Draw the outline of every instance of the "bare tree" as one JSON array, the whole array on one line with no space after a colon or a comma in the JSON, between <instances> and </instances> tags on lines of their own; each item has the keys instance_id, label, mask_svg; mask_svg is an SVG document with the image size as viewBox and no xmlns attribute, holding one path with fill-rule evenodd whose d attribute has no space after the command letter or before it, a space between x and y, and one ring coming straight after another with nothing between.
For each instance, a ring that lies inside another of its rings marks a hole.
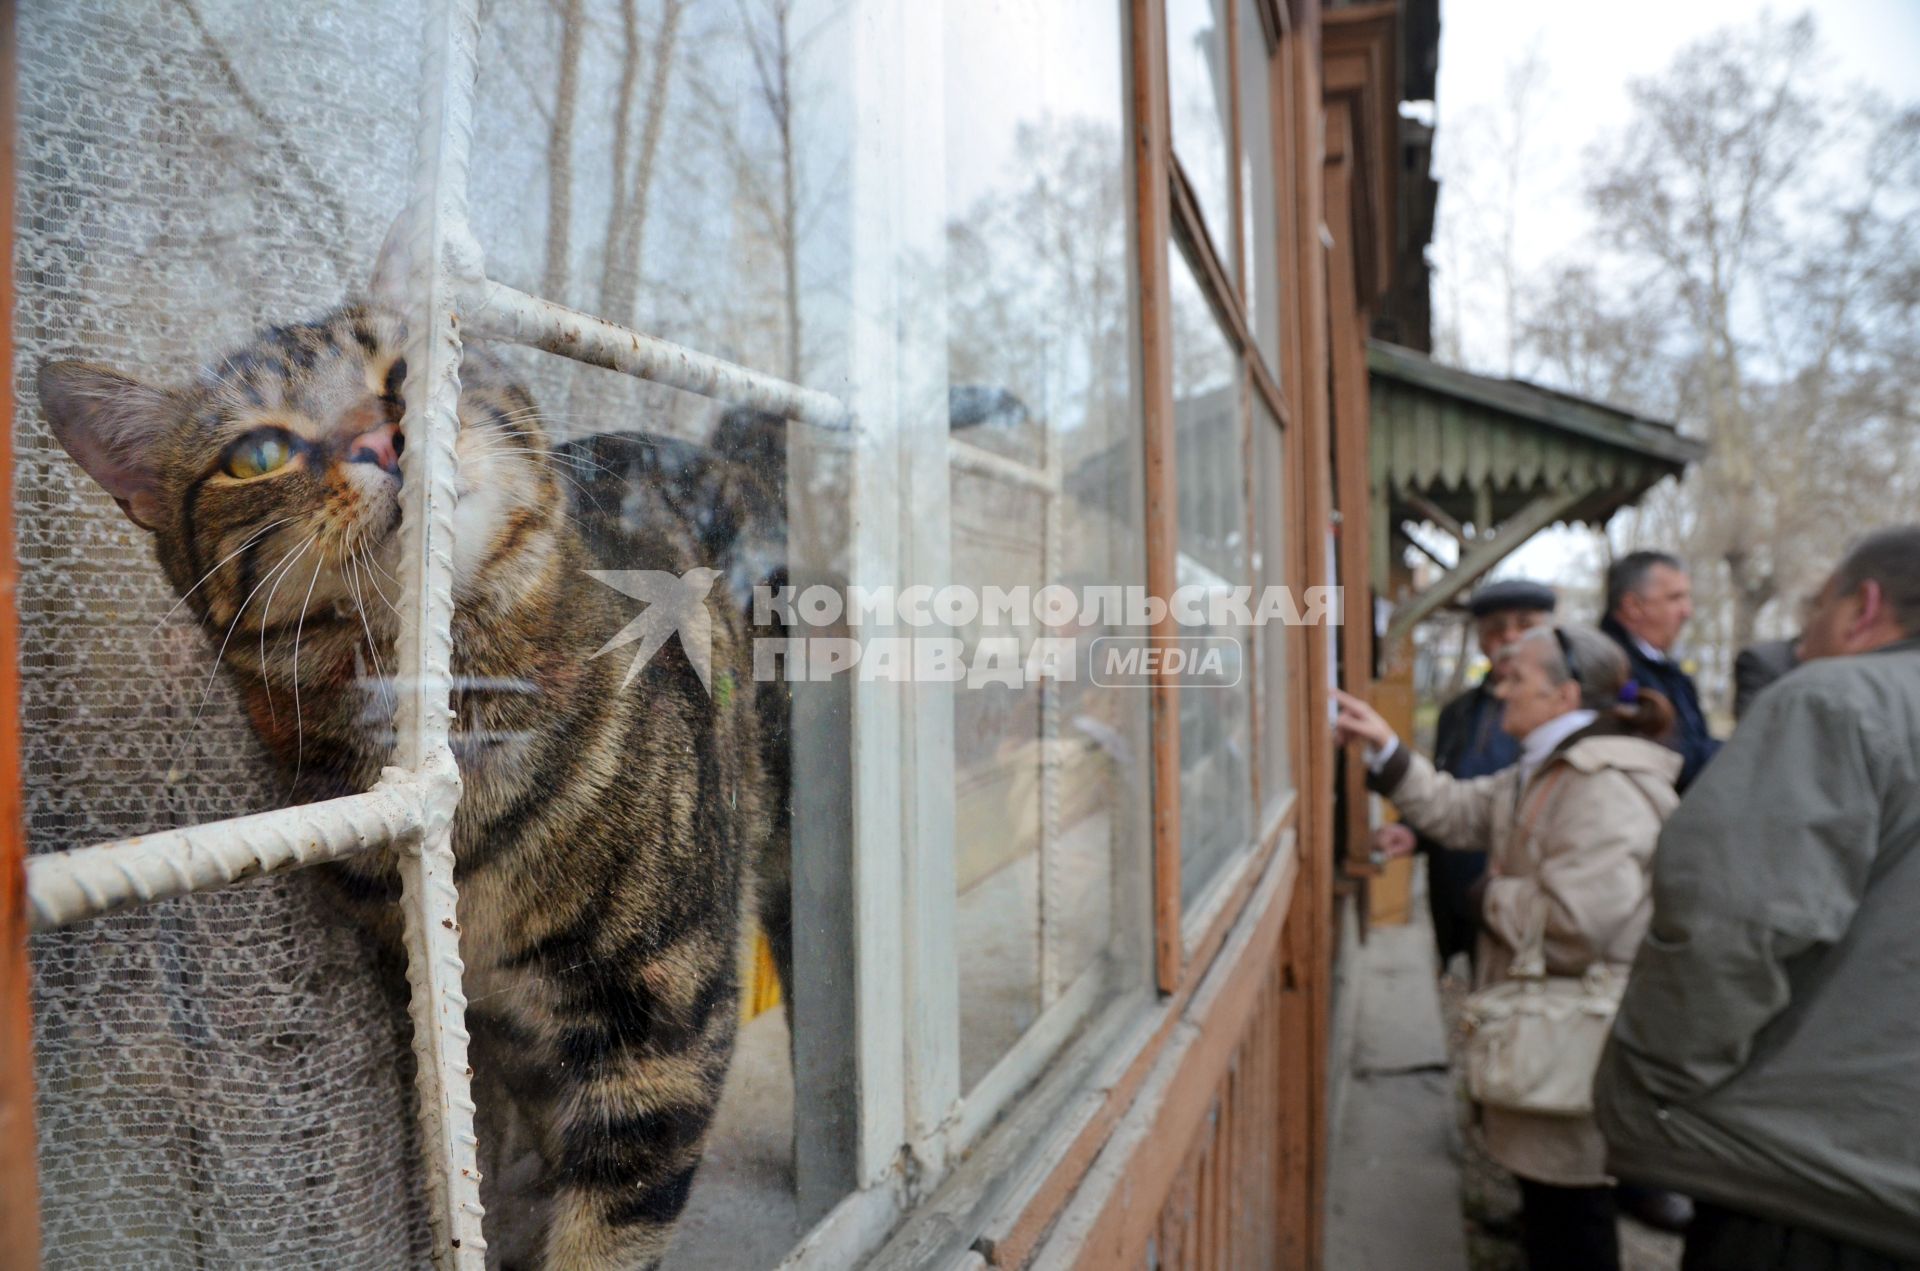
<instances>
[{"instance_id":1,"label":"bare tree","mask_svg":"<svg viewBox=\"0 0 1920 1271\"><path fill-rule=\"evenodd\" d=\"M1476 280L1490 278L1498 284L1497 304L1504 320L1498 370L1511 377L1515 372L1522 344L1520 298L1526 283L1517 248L1523 182L1531 166L1528 144L1533 110L1544 70L1537 36L1522 57L1505 68L1505 92L1496 109L1470 112L1441 131L1446 149L1442 212L1435 239L1435 255L1443 296L1435 348L1446 360L1464 365L1474 360L1467 346L1463 305ZM1497 196L1491 199L1475 197L1483 184L1496 184Z\"/></svg>"},{"instance_id":2,"label":"bare tree","mask_svg":"<svg viewBox=\"0 0 1920 1271\"><path fill-rule=\"evenodd\" d=\"M776 240L782 259L787 338L786 377L798 381L801 371L801 325L799 313L797 167L794 138L793 38L790 0L768 0L765 22L745 21L746 36L754 67L760 98L772 123L776 142L777 190Z\"/></svg>"},{"instance_id":3,"label":"bare tree","mask_svg":"<svg viewBox=\"0 0 1920 1271\"><path fill-rule=\"evenodd\" d=\"M549 205L543 289L543 295L557 300L565 294L569 274L571 237L573 168L572 157L573 133L579 87L579 75L583 27L582 0L564 0L559 12L561 31L559 63L554 110L549 119Z\"/></svg>"},{"instance_id":4,"label":"bare tree","mask_svg":"<svg viewBox=\"0 0 1920 1271\"><path fill-rule=\"evenodd\" d=\"M800 175L795 130L797 104L796 59L798 51L791 0L737 0L740 37L748 54L753 72L752 99L762 115L755 132L765 129L766 151L754 144L723 115L719 124L727 151L736 158L741 189L780 261L785 376L797 382L803 371L803 347L799 269L800 243Z\"/></svg>"},{"instance_id":5,"label":"bare tree","mask_svg":"<svg viewBox=\"0 0 1920 1271\"><path fill-rule=\"evenodd\" d=\"M736 304L758 304L748 324L753 345L777 327L777 342L763 352L784 377L797 381L805 378L809 359L821 356L806 338L803 298L803 265L809 232L836 196L831 172L845 161L818 131L803 134L814 101L806 72L814 42L840 20L843 6L831 3L804 4L791 0L735 0L734 17L715 33L708 53L728 72L698 79L691 87L701 103L697 114L708 134L706 149L724 167L736 208L744 213L742 238L736 249L766 266L771 290L735 296ZM744 84L734 77L737 63L745 64Z\"/></svg>"},{"instance_id":6,"label":"bare tree","mask_svg":"<svg viewBox=\"0 0 1920 1271\"><path fill-rule=\"evenodd\" d=\"M1811 18L1783 24L1764 19L1684 49L1664 74L1632 85L1633 118L1625 131L1600 150L1589 192L1611 286L1598 285L1599 270L1565 272L1542 293L1546 313L1528 325L1528 349L1569 386L1676 415L1706 438L1712 450L1670 508L1656 510L1697 567L1708 600L1723 585L1726 613L1702 615L1732 649L1753 642L1763 610L1814 581L1847 538L1887 518L1912 497L1916 430L1911 386L1920 252L1914 215L1920 184L1920 112L1826 91Z\"/></svg>"},{"instance_id":7,"label":"bare tree","mask_svg":"<svg viewBox=\"0 0 1920 1271\"><path fill-rule=\"evenodd\" d=\"M623 62L616 102L612 149L613 197L608 223L601 302L603 312L617 321L633 321L643 259L644 237L657 158L669 104L679 32L687 0L662 0L645 90L638 153L632 153L632 111L643 53L637 0L622 0Z\"/></svg>"},{"instance_id":8,"label":"bare tree","mask_svg":"<svg viewBox=\"0 0 1920 1271\"><path fill-rule=\"evenodd\" d=\"M1495 130L1504 181L1504 194L1497 259L1502 282L1505 341L1505 375L1515 375L1520 329L1517 300L1520 284L1515 242L1520 204L1520 186L1526 167L1526 146L1535 88L1542 73L1538 37L1522 59L1507 70L1506 109L1496 121Z\"/></svg>"},{"instance_id":9,"label":"bare tree","mask_svg":"<svg viewBox=\"0 0 1920 1271\"><path fill-rule=\"evenodd\" d=\"M1663 419L1676 419L1686 410L1686 380L1671 343L1672 316L1660 306L1636 303L1637 297L1612 289L1591 263L1551 265L1541 279L1521 282L1517 341L1519 355L1525 356L1529 378L1547 378L1566 391Z\"/></svg>"}]
</instances>

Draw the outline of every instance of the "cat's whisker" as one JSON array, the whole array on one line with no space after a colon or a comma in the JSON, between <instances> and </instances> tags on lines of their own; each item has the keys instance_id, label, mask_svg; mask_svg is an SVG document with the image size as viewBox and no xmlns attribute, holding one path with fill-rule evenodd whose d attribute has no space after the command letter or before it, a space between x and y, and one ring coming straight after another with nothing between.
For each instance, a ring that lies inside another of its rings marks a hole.
<instances>
[{"instance_id":1,"label":"cat's whisker","mask_svg":"<svg viewBox=\"0 0 1920 1271\"><path fill-rule=\"evenodd\" d=\"M267 631L271 621L272 604L279 585L289 574L283 573L280 579L276 580L264 603L260 630L259 651L260 677L269 708L270 717L277 725L277 711L274 706L271 689L271 678L267 669ZM318 538L318 530L313 537Z\"/></svg>"},{"instance_id":2,"label":"cat's whisker","mask_svg":"<svg viewBox=\"0 0 1920 1271\"><path fill-rule=\"evenodd\" d=\"M348 585L354 597L356 610L367 638L369 658L373 666L375 682L380 696L382 707L386 707L389 686L378 656L377 643L366 615L366 608L359 580L359 567L356 554L350 551L348 559L349 572Z\"/></svg>"},{"instance_id":3,"label":"cat's whisker","mask_svg":"<svg viewBox=\"0 0 1920 1271\"><path fill-rule=\"evenodd\" d=\"M250 601L268 581L286 570L319 539L317 531L298 548L291 550L278 561L247 595L236 609L217 652L192 721L176 746L169 763L170 770L177 762L180 750L197 730L205 708L211 696L211 690L223 662L225 650Z\"/></svg>"},{"instance_id":4,"label":"cat's whisker","mask_svg":"<svg viewBox=\"0 0 1920 1271\"><path fill-rule=\"evenodd\" d=\"M542 452L534 451L522 446L506 443L488 444L484 442L462 458L468 461L496 462L506 460L523 459L542 465L557 476L568 477Z\"/></svg>"},{"instance_id":5,"label":"cat's whisker","mask_svg":"<svg viewBox=\"0 0 1920 1271\"><path fill-rule=\"evenodd\" d=\"M293 788L297 788L303 762L304 744L303 718L301 712L299 668L300 639L320 569L325 562L323 558L316 560L313 574L296 626L293 646L292 673L293 692L296 715L296 763L292 781Z\"/></svg>"},{"instance_id":6,"label":"cat's whisker","mask_svg":"<svg viewBox=\"0 0 1920 1271\"><path fill-rule=\"evenodd\" d=\"M388 596L378 584L376 571L384 572L374 559L371 551L363 548L360 555L361 562L367 571L364 576L365 582L371 586L374 592L396 619L400 617L400 609L393 599Z\"/></svg>"},{"instance_id":7,"label":"cat's whisker","mask_svg":"<svg viewBox=\"0 0 1920 1271\"><path fill-rule=\"evenodd\" d=\"M363 546L354 550L359 560L366 570L365 582L397 618L399 612L394 602L380 586L376 572L385 573L375 560L371 550ZM388 573L387 577L397 585L397 581Z\"/></svg>"},{"instance_id":8,"label":"cat's whisker","mask_svg":"<svg viewBox=\"0 0 1920 1271\"><path fill-rule=\"evenodd\" d=\"M556 463L543 461L531 452L513 453L512 448L502 452L490 453L485 456L489 462L510 464L517 463L530 463L542 470L547 475L568 483L584 497L591 497L590 491L578 479L563 471Z\"/></svg>"},{"instance_id":9,"label":"cat's whisker","mask_svg":"<svg viewBox=\"0 0 1920 1271\"><path fill-rule=\"evenodd\" d=\"M289 515L273 522L251 533L236 549L214 565L191 587L187 589L154 625L154 631L158 631L188 599L196 591L216 574L220 568L244 552L271 530L295 520L297 516Z\"/></svg>"},{"instance_id":10,"label":"cat's whisker","mask_svg":"<svg viewBox=\"0 0 1920 1271\"><path fill-rule=\"evenodd\" d=\"M640 432L614 432L614 434L600 434L594 433L587 436L617 436L626 442L636 445L642 445L648 449L659 449L660 441ZM526 433L505 428L493 419L487 424L479 424L473 429L477 432L488 432L497 438L520 438L520 440L531 440ZM567 417L553 417L545 415L536 409L506 422L533 422L545 429Z\"/></svg>"},{"instance_id":11,"label":"cat's whisker","mask_svg":"<svg viewBox=\"0 0 1920 1271\"><path fill-rule=\"evenodd\" d=\"M551 412L534 405L502 413L500 419L513 422L537 421L548 427L565 423L584 422L594 425L596 432L604 432L599 426L608 421L609 412ZM658 444L653 435L616 432L612 434L630 438L638 444L653 446Z\"/></svg>"},{"instance_id":12,"label":"cat's whisker","mask_svg":"<svg viewBox=\"0 0 1920 1271\"><path fill-rule=\"evenodd\" d=\"M542 466L558 475L567 476L563 468L576 466L615 478L622 476L620 471L580 453L571 453L563 458L550 450L521 444L500 437L482 438L468 457L490 459L505 457L526 459Z\"/></svg>"}]
</instances>

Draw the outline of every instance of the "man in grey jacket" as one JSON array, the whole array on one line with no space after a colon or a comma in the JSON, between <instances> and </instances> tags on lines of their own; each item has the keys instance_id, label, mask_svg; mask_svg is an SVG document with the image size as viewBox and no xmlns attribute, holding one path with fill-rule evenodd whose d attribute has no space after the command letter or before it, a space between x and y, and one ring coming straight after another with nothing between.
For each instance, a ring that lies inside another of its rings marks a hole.
<instances>
[{"instance_id":1,"label":"man in grey jacket","mask_svg":"<svg viewBox=\"0 0 1920 1271\"><path fill-rule=\"evenodd\" d=\"M1613 1172L1672 1187L1699 1199L1683 1271L1868 1271L1920 1265L1920 524L1871 534L1850 551L1821 592L1800 648L1808 663L1769 688L1666 825L1654 858L1654 910L1596 1082L1596 1105Z\"/></svg>"}]
</instances>

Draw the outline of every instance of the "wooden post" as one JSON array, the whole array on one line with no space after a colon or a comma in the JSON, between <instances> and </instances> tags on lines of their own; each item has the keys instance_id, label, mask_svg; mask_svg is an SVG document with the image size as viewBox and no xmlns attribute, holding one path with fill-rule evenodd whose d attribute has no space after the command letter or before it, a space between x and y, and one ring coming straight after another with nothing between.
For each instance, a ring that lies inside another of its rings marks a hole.
<instances>
[{"instance_id":1,"label":"wooden post","mask_svg":"<svg viewBox=\"0 0 1920 1271\"><path fill-rule=\"evenodd\" d=\"M1145 434L1147 585L1150 595L1171 597L1177 585L1178 495L1174 433L1169 263L1169 236L1171 220L1169 111L1166 80L1164 0L1133 0L1131 18L1133 139L1138 235L1142 386ZM1154 781L1153 828L1156 977L1159 990L1171 994L1180 984L1182 950L1181 919L1179 686L1169 674L1156 673L1151 690ZM1154 645L1170 644L1180 634L1170 612L1150 634Z\"/></svg>"},{"instance_id":2,"label":"wooden post","mask_svg":"<svg viewBox=\"0 0 1920 1271\"><path fill-rule=\"evenodd\" d=\"M1330 650L1323 631L1306 631L1299 686L1297 763L1302 795L1299 875L1282 935L1280 1026L1283 1058L1279 1075L1280 1155L1275 1201L1278 1267L1307 1269L1321 1266L1327 1129L1326 1081L1332 906L1333 751L1327 721ZM1288 41L1293 105L1293 246L1299 298L1293 328L1298 344L1292 385L1297 411L1290 432L1289 465L1295 476L1295 575L1306 586L1329 584L1325 536L1331 528L1327 275L1320 228L1323 223L1319 6L1307 2Z\"/></svg>"},{"instance_id":3,"label":"wooden post","mask_svg":"<svg viewBox=\"0 0 1920 1271\"><path fill-rule=\"evenodd\" d=\"M39 1247L31 1037L24 881L25 838L21 794L19 715L18 625L16 603L17 565L13 548L11 428L16 406L13 389L13 232L17 114L16 6L9 0L0 0L0 365L8 369L0 395L4 402L6 427L0 434L0 1262L11 1271L31 1271L39 1266Z\"/></svg>"}]
</instances>

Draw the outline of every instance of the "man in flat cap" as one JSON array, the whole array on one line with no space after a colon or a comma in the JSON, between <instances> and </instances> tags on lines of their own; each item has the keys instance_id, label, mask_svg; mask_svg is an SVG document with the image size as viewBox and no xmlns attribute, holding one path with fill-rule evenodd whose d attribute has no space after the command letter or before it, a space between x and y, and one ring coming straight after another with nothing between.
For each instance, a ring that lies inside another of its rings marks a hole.
<instances>
[{"instance_id":1,"label":"man in flat cap","mask_svg":"<svg viewBox=\"0 0 1920 1271\"><path fill-rule=\"evenodd\" d=\"M1519 759L1519 744L1500 729L1501 707L1484 680L1449 702L1437 721L1434 765L1455 777L1465 779L1496 773ZM1480 920L1475 886L1486 870L1486 853L1446 849L1420 838L1417 846L1428 858L1428 897L1442 969L1458 951L1473 959ZM1486 584L1473 594L1468 603L1480 650L1490 660L1530 628L1549 622L1557 603L1554 590L1526 580L1503 580ZM1383 828L1381 847L1391 852L1405 850L1405 841L1415 837L1410 828L1398 823Z\"/></svg>"}]
</instances>

